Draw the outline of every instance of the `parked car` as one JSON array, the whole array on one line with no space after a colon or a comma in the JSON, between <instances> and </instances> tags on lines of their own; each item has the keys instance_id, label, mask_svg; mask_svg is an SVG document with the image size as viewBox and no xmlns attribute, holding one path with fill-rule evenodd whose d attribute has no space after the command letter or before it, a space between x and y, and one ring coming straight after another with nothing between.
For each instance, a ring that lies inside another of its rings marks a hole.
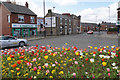
<instances>
[{"instance_id":1,"label":"parked car","mask_svg":"<svg viewBox=\"0 0 120 80\"><path fill-rule=\"evenodd\" d=\"M93 32L94 31L90 30L86 33L89 34L93 34Z\"/></svg>"},{"instance_id":2,"label":"parked car","mask_svg":"<svg viewBox=\"0 0 120 80\"><path fill-rule=\"evenodd\" d=\"M25 39L20 39L10 36L0 36L0 47L2 48L9 47L18 46L23 47L23 46L27 45L28 41Z\"/></svg>"}]
</instances>

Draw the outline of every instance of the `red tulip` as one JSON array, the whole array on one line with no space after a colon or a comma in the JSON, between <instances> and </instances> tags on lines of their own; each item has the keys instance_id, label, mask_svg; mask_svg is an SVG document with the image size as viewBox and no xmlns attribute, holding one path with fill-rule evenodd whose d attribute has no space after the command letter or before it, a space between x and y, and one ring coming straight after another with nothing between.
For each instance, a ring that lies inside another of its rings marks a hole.
<instances>
[{"instance_id":1,"label":"red tulip","mask_svg":"<svg viewBox=\"0 0 120 80\"><path fill-rule=\"evenodd\" d=\"M18 60L17 63L20 64L21 62L21 60Z\"/></svg>"},{"instance_id":2,"label":"red tulip","mask_svg":"<svg viewBox=\"0 0 120 80\"><path fill-rule=\"evenodd\" d=\"M15 52L19 51L17 50L19 49L15 49Z\"/></svg>"},{"instance_id":3,"label":"red tulip","mask_svg":"<svg viewBox=\"0 0 120 80\"><path fill-rule=\"evenodd\" d=\"M11 58L14 58L14 55L10 55Z\"/></svg>"},{"instance_id":4,"label":"red tulip","mask_svg":"<svg viewBox=\"0 0 120 80\"><path fill-rule=\"evenodd\" d=\"M87 61L88 61L88 58L84 59Z\"/></svg>"},{"instance_id":5,"label":"red tulip","mask_svg":"<svg viewBox=\"0 0 120 80\"><path fill-rule=\"evenodd\" d=\"M18 65L14 64L11 66L15 68L15 67Z\"/></svg>"},{"instance_id":6,"label":"red tulip","mask_svg":"<svg viewBox=\"0 0 120 80\"><path fill-rule=\"evenodd\" d=\"M104 61L104 59L101 60Z\"/></svg>"},{"instance_id":7,"label":"red tulip","mask_svg":"<svg viewBox=\"0 0 120 80\"><path fill-rule=\"evenodd\" d=\"M14 54L15 54L15 52L11 53Z\"/></svg>"},{"instance_id":8,"label":"red tulip","mask_svg":"<svg viewBox=\"0 0 120 80\"><path fill-rule=\"evenodd\" d=\"M114 55L117 57L118 57L118 55Z\"/></svg>"},{"instance_id":9,"label":"red tulip","mask_svg":"<svg viewBox=\"0 0 120 80\"><path fill-rule=\"evenodd\" d=\"M38 47L38 45L35 46Z\"/></svg>"},{"instance_id":10,"label":"red tulip","mask_svg":"<svg viewBox=\"0 0 120 80\"><path fill-rule=\"evenodd\" d=\"M34 71L38 70L37 69L37 67L34 67Z\"/></svg>"},{"instance_id":11,"label":"red tulip","mask_svg":"<svg viewBox=\"0 0 120 80\"><path fill-rule=\"evenodd\" d=\"M120 52L119 53L120 55Z\"/></svg>"},{"instance_id":12,"label":"red tulip","mask_svg":"<svg viewBox=\"0 0 120 80\"><path fill-rule=\"evenodd\" d=\"M4 54L6 55L8 53L5 52Z\"/></svg>"}]
</instances>

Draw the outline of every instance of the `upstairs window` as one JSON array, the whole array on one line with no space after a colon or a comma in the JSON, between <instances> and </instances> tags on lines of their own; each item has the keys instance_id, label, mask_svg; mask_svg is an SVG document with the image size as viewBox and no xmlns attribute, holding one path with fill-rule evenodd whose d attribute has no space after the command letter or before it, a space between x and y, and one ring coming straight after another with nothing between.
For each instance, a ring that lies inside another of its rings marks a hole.
<instances>
[{"instance_id":1,"label":"upstairs window","mask_svg":"<svg viewBox=\"0 0 120 80\"><path fill-rule=\"evenodd\" d=\"M67 25L67 19L65 19L65 25Z\"/></svg>"},{"instance_id":2,"label":"upstairs window","mask_svg":"<svg viewBox=\"0 0 120 80\"><path fill-rule=\"evenodd\" d=\"M71 20L69 20L69 25L71 25Z\"/></svg>"},{"instance_id":3,"label":"upstairs window","mask_svg":"<svg viewBox=\"0 0 120 80\"><path fill-rule=\"evenodd\" d=\"M24 22L24 16L22 15L18 15L18 22Z\"/></svg>"},{"instance_id":4,"label":"upstairs window","mask_svg":"<svg viewBox=\"0 0 120 80\"><path fill-rule=\"evenodd\" d=\"M10 23L10 15L6 16L8 17L8 23Z\"/></svg>"},{"instance_id":5,"label":"upstairs window","mask_svg":"<svg viewBox=\"0 0 120 80\"><path fill-rule=\"evenodd\" d=\"M60 24L62 24L62 18L60 18Z\"/></svg>"},{"instance_id":6,"label":"upstairs window","mask_svg":"<svg viewBox=\"0 0 120 80\"><path fill-rule=\"evenodd\" d=\"M32 16L30 18L31 23L35 23L35 18L36 17Z\"/></svg>"}]
</instances>

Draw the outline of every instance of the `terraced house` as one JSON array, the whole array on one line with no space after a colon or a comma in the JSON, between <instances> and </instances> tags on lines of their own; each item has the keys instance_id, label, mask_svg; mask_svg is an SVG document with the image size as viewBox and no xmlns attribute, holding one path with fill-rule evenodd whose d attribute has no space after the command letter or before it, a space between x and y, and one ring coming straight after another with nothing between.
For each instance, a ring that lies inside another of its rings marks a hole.
<instances>
[{"instance_id":1,"label":"terraced house","mask_svg":"<svg viewBox=\"0 0 120 80\"><path fill-rule=\"evenodd\" d=\"M55 13L50 10L48 10L48 12L45 18L46 27L45 25L45 27L47 36L48 35L65 35L72 34L76 34L81 32L80 21L81 23L81 16L77 16L73 14L72 15L69 13L62 13L64 14Z\"/></svg>"},{"instance_id":2,"label":"terraced house","mask_svg":"<svg viewBox=\"0 0 120 80\"><path fill-rule=\"evenodd\" d=\"M0 35L10 35L18 37L28 37L32 36L37 35L37 15L29 9L28 5L29 7L29 5L26 1L25 6L19 5L15 3L9 2L0 2L0 13L1 11L0 15L1 19L0 24L1 24L0 29L1 27L1 33Z\"/></svg>"}]
</instances>

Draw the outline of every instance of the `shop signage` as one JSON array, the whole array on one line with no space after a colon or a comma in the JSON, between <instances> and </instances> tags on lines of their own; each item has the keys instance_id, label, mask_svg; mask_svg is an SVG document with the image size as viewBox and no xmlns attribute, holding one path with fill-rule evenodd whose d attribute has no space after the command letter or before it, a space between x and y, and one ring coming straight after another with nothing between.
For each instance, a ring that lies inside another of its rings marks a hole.
<instances>
[{"instance_id":1,"label":"shop signage","mask_svg":"<svg viewBox=\"0 0 120 80\"><path fill-rule=\"evenodd\" d=\"M12 23L12 28L37 28L37 24L20 24Z\"/></svg>"},{"instance_id":2,"label":"shop signage","mask_svg":"<svg viewBox=\"0 0 120 80\"><path fill-rule=\"evenodd\" d=\"M45 27L51 27L51 19L52 21L52 27L56 27L56 17L51 17L53 18L49 17L45 17L45 23L46 23Z\"/></svg>"},{"instance_id":3,"label":"shop signage","mask_svg":"<svg viewBox=\"0 0 120 80\"><path fill-rule=\"evenodd\" d=\"M117 21L116 25L120 25L120 21Z\"/></svg>"}]
</instances>

